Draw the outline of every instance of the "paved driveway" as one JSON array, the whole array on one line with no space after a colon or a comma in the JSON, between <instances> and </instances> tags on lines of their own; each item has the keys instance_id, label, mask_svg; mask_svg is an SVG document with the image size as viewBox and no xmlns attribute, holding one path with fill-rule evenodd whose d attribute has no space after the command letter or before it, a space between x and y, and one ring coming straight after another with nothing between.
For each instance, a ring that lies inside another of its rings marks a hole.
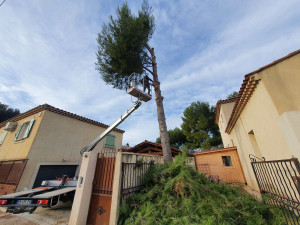
<instances>
[{"instance_id":1,"label":"paved driveway","mask_svg":"<svg viewBox=\"0 0 300 225\"><path fill-rule=\"evenodd\" d=\"M1 207L0 210L0 224L11 225L67 225L68 223L69 218L71 210L71 206L63 208L55 209L51 209L43 208L39 207L34 213L30 214L26 213L18 214L13 214L5 213L6 209Z\"/></svg>"}]
</instances>

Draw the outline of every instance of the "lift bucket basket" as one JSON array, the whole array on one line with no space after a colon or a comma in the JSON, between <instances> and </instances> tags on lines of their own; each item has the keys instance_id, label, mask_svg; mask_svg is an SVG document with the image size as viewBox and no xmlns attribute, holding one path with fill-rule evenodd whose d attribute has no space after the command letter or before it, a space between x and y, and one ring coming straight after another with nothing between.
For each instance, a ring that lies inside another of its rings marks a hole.
<instances>
[{"instance_id":1,"label":"lift bucket basket","mask_svg":"<svg viewBox=\"0 0 300 225\"><path fill-rule=\"evenodd\" d=\"M131 77L131 79L129 79L129 84L130 88L127 91L127 93L137 98L142 101L146 102L152 99L152 96L144 92L140 89L139 88L138 83L135 77L135 74L132 74ZM144 83L142 83L142 88L144 87Z\"/></svg>"}]
</instances>

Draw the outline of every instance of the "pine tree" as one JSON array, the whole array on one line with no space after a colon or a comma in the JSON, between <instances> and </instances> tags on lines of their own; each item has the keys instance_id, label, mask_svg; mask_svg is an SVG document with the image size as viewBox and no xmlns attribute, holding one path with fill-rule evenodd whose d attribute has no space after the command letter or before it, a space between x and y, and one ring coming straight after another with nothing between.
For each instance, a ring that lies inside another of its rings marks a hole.
<instances>
[{"instance_id":1,"label":"pine tree","mask_svg":"<svg viewBox=\"0 0 300 225\"><path fill-rule=\"evenodd\" d=\"M9 119L20 114L20 113L19 109L15 109L11 108L7 105L4 104L0 102L0 123Z\"/></svg>"},{"instance_id":2,"label":"pine tree","mask_svg":"<svg viewBox=\"0 0 300 225\"><path fill-rule=\"evenodd\" d=\"M183 132L187 139L188 143L188 147L192 149L201 148L202 150L206 150L210 149L214 147L219 147L222 143L220 133L218 127L215 123L216 108L214 106L210 106L208 102L202 102L196 101L198 102L193 102L190 106L185 109L184 114L182 118L183 122L181 126Z\"/></svg>"},{"instance_id":3,"label":"pine tree","mask_svg":"<svg viewBox=\"0 0 300 225\"><path fill-rule=\"evenodd\" d=\"M160 83L158 78L156 57L154 49L148 45L155 29L154 18L152 14L152 9L146 1L143 1L142 7L137 16L133 15L126 2L121 6L123 7L117 9L117 17L115 20L111 15L109 23L103 25L101 33L98 34L98 44L97 61L96 65L104 80L107 84L111 84L114 88L121 89L127 89L129 77L132 73L138 74L140 80L144 74L151 74L153 78L153 84L157 109L159 127L164 157L164 161L168 162L172 161L171 151L167 129L163 103L163 97L160 88Z\"/></svg>"}]
</instances>

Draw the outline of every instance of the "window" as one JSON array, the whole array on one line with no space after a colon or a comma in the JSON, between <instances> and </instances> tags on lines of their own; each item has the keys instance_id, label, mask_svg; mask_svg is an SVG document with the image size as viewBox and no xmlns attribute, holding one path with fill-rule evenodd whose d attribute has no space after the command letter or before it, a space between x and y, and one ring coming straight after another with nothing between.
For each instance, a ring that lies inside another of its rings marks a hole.
<instances>
[{"instance_id":1,"label":"window","mask_svg":"<svg viewBox=\"0 0 300 225\"><path fill-rule=\"evenodd\" d=\"M251 143L254 154L256 156L260 158L262 158L262 155L257 142L256 139L255 135L252 129L248 134L250 142Z\"/></svg>"},{"instance_id":2,"label":"window","mask_svg":"<svg viewBox=\"0 0 300 225\"><path fill-rule=\"evenodd\" d=\"M231 157L229 156L222 156L223 165L226 166L232 166L232 164Z\"/></svg>"},{"instance_id":3,"label":"window","mask_svg":"<svg viewBox=\"0 0 300 225\"><path fill-rule=\"evenodd\" d=\"M29 136L30 132L35 120L33 119L31 120L21 124L17 132L14 140L17 141L27 138Z\"/></svg>"},{"instance_id":4,"label":"window","mask_svg":"<svg viewBox=\"0 0 300 225\"><path fill-rule=\"evenodd\" d=\"M115 148L115 135L109 134L106 136L105 147L106 148Z\"/></svg>"},{"instance_id":5,"label":"window","mask_svg":"<svg viewBox=\"0 0 300 225\"><path fill-rule=\"evenodd\" d=\"M2 144L8 132L9 131L3 130L0 136L0 146Z\"/></svg>"}]
</instances>

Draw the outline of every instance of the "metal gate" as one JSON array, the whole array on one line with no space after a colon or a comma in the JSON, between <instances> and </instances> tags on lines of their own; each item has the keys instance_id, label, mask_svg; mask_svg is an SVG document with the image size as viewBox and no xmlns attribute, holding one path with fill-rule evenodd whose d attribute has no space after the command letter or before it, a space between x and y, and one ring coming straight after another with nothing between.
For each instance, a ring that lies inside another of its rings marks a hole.
<instances>
[{"instance_id":1,"label":"metal gate","mask_svg":"<svg viewBox=\"0 0 300 225\"><path fill-rule=\"evenodd\" d=\"M21 160L20 160L0 161L0 195L3 195L15 192L16 189L18 185L24 170L28 159L23 159Z\"/></svg>"},{"instance_id":2,"label":"metal gate","mask_svg":"<svg viewBox=\"0 0 300 225\"><path fill-rule=\"evenodd\" d=\"M93 187L88 217L87 224L96 225L107 225L109 224L111 204L113 184L114 171L115 167L115 157L116 153L114 149L109 150L105 149L103 153L99 153L99 157L97 161L96 169L93 183Z\"/></svg>"},{"instance_id":3,"label":"metal gate","mask_svg":"<svg viewBox=\"0 0 300 225\"><path fill-rule=\"evenodd\" d=\"M121 192L121 203L125 201L128 197L138 192L144 188L144 178L146 173L150 167L154 165L153 161L149 163L144 162L130 163L124 163L123 161L122 166L122 171Z\"/></svg>"},{"instance_id":4,"label":"metal gate","mask_svg":"<svg viewBox=\"0 0 300 225\"><path fill-rule=\"evenodd\" d=\"M287 224L300 224L299 218L300 214L300 167L298 159L294 158L281 160L265 161L264 159L260 159L251 155L249 155L254 173L261 193L266 196L265 200L268 204L277 206L281 208L285 217Z\"/></svg>"}]
</instances>

